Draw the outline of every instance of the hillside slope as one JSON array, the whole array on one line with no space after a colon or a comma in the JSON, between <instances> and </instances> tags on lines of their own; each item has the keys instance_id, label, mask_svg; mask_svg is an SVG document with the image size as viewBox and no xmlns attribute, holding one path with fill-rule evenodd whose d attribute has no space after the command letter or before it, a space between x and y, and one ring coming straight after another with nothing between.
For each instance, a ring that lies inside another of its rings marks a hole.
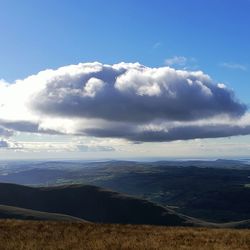
<instances>
[{"instance_id":1,"label":"hillside slope","mask_svg":"<svg viewBox=\"0 0 250 250\"><path fill-rule=\"evenodd\" d=\"M84 222L88 222L78 218L62 214L50 213L21 208L17 207L2 205L0 205L0 219L10 219L29 220L36 220L57 221L61 221L80 222L78 221Z\"/></svg>"},{"instance_id":2,"label":"hillside slope","mask_svg":"<svg viewBox=\"0 0 250 250\"><path fill-rule=\"evenodd\" d=\"M156 225L181 226L191 225L193 224L192 220L181 216L170 210L148 201L124 195L99 188L94 186L84 185L61 186L44 188L34 188L12 184L2 184L0 186L0 204L53 213L57 213L69 215L87 220L87 221L107 223L138 224L152 224Z\"/></svg>"},{"instance_id":3,"label":"hillside slope","mask_svg":"<svg viewBox=\"0 0 250 250\"><path fill-rule=\"evenodd\" d=\"M48 186L78 184L87 184L109 189L121 193L145 199L163 206L169 206L177 212L193 217L216 223L223 223L246 220L250 219L250 165L244 163L240 161L226 160L218 160L214 161L173 161L145 162L118 161L96 162L64 162L60 161L50 162L7 162L0 166L0 182L36 186Z\"/></svg>"},{"instance_id":4,"label":"hillside slope","mask_svg":"<svg viewBox=\"0 0 250 250\"><path fill-rule=\"evenodd\" d=\"M95 186L85 185L78 185L60 186L35 188L21 185L0 183L0 212L0 218L43 220L47 220L76 221L81 220L93 222L104 223L131 224L146 224L172 226L191 226L213 228L250 228L250 220L246 220L226 223L216 223L208 222L178 213L172 210L142 199L136 198L107 190Z\"/></svg>"}]
</instances>

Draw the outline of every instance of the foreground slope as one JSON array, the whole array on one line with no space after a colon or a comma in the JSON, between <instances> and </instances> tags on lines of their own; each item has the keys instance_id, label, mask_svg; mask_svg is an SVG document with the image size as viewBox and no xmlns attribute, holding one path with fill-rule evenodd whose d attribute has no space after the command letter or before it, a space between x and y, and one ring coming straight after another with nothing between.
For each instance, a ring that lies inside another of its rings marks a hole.
<instances>
[{"instance_id":1,"label":"foreground slope","mask_svg":"<svg viewBox=\"0 0 250 250\"><path fill-rule=\"evenodd\" d=\"M60 221L68 221L75 222L80 221L84 222L84 220L75 217L62 214L44 212L21 208L17 207L2 205L0 205L0 219L10 219L29 220L33 220Z\"/></svg>"},{"instance_id":2,"label":"foreground slope","mask_svg":"<svg viewBox=\"0 0 250 250\"><path fill-rule=\"evenodd\" d=\"M4 250L12 250L16 249L31 250L36 250L41 249L45 250L82 249L88 250L107 249L134 249L138 250L143 249L161 249L175 250L184 249L189 250L200 249L205 250L218 249L222 250L229 249L234 249L249 250L250 242L250 230L210 229L201 228L148 226L140 225L133 226L131 225L117 225L82 223L56 222L45 222L23 221L7 220L9 221L1 221L0 226L0 246L4 246Z\"/></svg>"}]
</instances>

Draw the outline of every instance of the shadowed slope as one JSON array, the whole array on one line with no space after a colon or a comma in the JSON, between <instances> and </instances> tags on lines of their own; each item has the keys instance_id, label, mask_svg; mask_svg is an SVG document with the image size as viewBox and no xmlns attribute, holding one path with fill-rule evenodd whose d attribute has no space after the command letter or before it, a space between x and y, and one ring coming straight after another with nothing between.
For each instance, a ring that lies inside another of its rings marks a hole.
<instances>
[{"instance_id":1,"label":"shadowed slope","mask_svg":"<svg viewBox=\"0 0 250 250\"><path fill-rule=\"evenodd\" d=\"M33 220L60 221L64 221L77 222L81 221L82 222L88 222L78 218L62 214L44 212L21 208L17 207L2 205L0 205L0 219L14 219L29 220Z\"/></svg>"},{"instance_id":2,"label":"shadowed slope","mask_svg":"<svg viewBox=\"0 0 250 250\"><path fill-rule=\"evenodd\" d=\"M147 224L173 226L192 226L216 228L250 228L249 220L226 223L212 223L184 215L146 200L140 199L103 189L95 186L85 185L73 185L35 188L13 184L6 184L0 183L0 203L6 206L0 206L0 219L1 217L1 211L9 215L5 218L2 214L2 218L38 219L59 220L76 220L80 218L88 221L102 223L137 224ZM8 212L8 206L13 206L17 208L10 207ZM42 213L38 211L47 212Z\"/></svg>"},{"instance_id":3,"label":"shadowed slope","mask_svg":"<svg viewBox=\"0 0 250 250\"><path fill-rule=\"evenodd\" d=\"M69 215L95 222L112 223L137 224L174 225L172 226L190 224L186 219L176 214L172 211L148 201L123 195L93 186L86 185L79 185L63 186L44 188L34 188L11 184L0 184L0 204L25 208L52 213L60 213Z\"/></svg>"}]
</instances>

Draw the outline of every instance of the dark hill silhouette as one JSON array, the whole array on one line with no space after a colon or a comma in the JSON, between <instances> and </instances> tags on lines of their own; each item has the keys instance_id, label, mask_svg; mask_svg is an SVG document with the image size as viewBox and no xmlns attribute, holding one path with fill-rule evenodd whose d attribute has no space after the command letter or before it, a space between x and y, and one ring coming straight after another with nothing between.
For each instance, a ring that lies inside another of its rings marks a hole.
<instances>
[{"instance_id":1,"label":"dark hill silhouette","mask_svg":"<svg viewBox=\"0 0 250 250\"><path fill-rule=\"evenodd\" d=\"M94 186L88 185L73 185L35 188L33 187L23 186L14 184L0 183L0 212L0 218L26 219L39 220L60 220L77 221L77 220L101 223L134 224L141 224L173 226L192 226L220 228L250 228L250 220L226 223L212 223L180 214L172 210L143 199L136 198Z\"/></svg>"},{"instance_id":2,"label":"dark hill silhouette","mask_svg":"<svg viewBox=\"0 0 250 250\"><path fill-rule=\"evenodd\" d=\"M0 186L0 204L47 212L65 214L84 219L88 221L106 223L139 224L147 224L179 226L192 225L192 221L185 218L168 209L148 201L124 195L93 186L85 185L78 185L62 186L43 188L35 188L12 184L2 184Z\"/></svg>"}]
</instances>

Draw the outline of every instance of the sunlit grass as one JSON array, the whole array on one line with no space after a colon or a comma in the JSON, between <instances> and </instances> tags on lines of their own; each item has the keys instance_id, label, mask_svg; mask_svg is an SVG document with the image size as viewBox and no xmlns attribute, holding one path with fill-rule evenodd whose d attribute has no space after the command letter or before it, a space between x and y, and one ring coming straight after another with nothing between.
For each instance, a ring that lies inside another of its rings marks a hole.
<instances>
[{"instance_id":1,"label":"sunlit grass","mask_svg":"<svg viewBox=\"0 0 250 250\"><path fill-rule=\"evenodd\" d=\"M179 228L170 227L119 225L97 224L60 222L41 222L27 221L5 220L0 222L0 249L8 250L12 249L43 250L49 249L53 250L66 249L85 249L89 250L102 249L167 249L171 250L184 249L214 249L218 250L229 249L236 249L247 250L250 246L250 230L222 229L188 228L178 227Z\"/></svg>"}]
</instances>

